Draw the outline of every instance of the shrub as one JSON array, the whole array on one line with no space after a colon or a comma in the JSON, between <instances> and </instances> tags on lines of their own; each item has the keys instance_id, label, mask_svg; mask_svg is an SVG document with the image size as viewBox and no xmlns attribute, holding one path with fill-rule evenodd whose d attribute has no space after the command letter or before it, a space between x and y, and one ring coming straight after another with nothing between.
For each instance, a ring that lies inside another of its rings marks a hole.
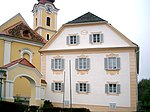
<instances>
[{"instance_id":1,"label":"shrub","mask_svg":"<svg viewBox=\"0 0 150 112\"><path fill-rule=\"evenodd\" d=\"M33 106L29 106L28 112L37 112L37 111L39 107L37 106L31 105Z\"/></svg>"},{"instance_id":2,"label":"shrub","mask_svg":"<svg viewBox=\"0 0 150 112\"><path fill-rule=\"evenodd\" d=\"M0 111L5 112L23 112L27 111L28 107L27 105L22 105L24 104L11 102L0 101Z\"/></svg>"}]
</instances>

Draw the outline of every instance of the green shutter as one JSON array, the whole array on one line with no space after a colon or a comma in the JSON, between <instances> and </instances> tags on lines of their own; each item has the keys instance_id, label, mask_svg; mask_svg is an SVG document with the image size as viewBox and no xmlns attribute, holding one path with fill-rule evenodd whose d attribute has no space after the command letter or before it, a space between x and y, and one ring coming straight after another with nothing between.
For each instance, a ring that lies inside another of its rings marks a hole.
<instances>
[{"instance_id":1,"label":"green shutter","mask_svg":"<svg viewBox=\"0 0 150 112\"><path fill-rule=\"evenodd\" d=\"M121 90L120 92L120 84L117 84L117 94L120 94Z\"/></svg>"},{"instance_id":2,"label":"green shutter","mask_svg":"<svg viewBox=\"0 0 150 112\"><path fill-rule=\"evenodd\" d=\"M104 66L105 70L108 70L108 58L104 58Z\"/></svg>"},{"instance_id":3,"label":"green shutter","mask_svg":"<svg viewBox=\"0 0 150 112\"><path fill-rule=\"evenodd\" d=\"M109 93L109 89L108 91L109 87L108 86L110 85L106 84L105 85L105 93L108 94Z\"/></svg>"},{"instance_id":4,"label":"green shutter","mask_svg":"<svg viewBox=\"0 0 150 112\"><path fill-rule=\"evenodd\" d=\"M65 64L64 59L61 59L61 70L64 70L65 66L64 68Z\"/></svg>"},{"instance_id":5,"label":"green shutter","mask_svg":"<svg viewBox=\"0 0 150 112\"><path fill-rule=\"evenodd\" d=\"M91 92L90 91L90 84L87 84L87 93Z\"/></svg>"},{"instance_id":6,"label":"green shutter","mask_svg":"<svg viewBox=\"0 0 150 112\"><path fill-rule=\"evenodd\" d=\"M101 35L101 39L100 37L101 40L100 40L102 44L104 41L104 37L102 33Z\"/></svg>"},{"instance_id":7,"label":"green shutter","mask_svg":"<svg viewBox=\"0 0 150 112\"><path fill-rule=\"evenodd\" d=\"M79 89L79 83L76 83L76 92L79 93L80 92Z\"/></svg>"},{"instance_id":8,"label":"green shutter","mask_svg":"<svg viewBox=\"0 0 150 112\"><path fill-rule=\"evenodd\" d=\"M54 87L55 85L54 84L56 83L51 83L51 91L54 91Z\"/></svg>"},{"instance_id":9,"label":"green shutter","mask_svg":"<svg viewBox=\"0 0 150 112\"><path fill-rule=\"evenodd\" d=\"M120 69L120 58L117 58L117 69Z\"/></svg>"},{"instance_id":10,"label":"green shutter","mask_svg":"<svg viewBox=\"0 0 150 112\"><path fill-rule=\"evenodd\" d=\"M64 83L61 83L61 92L64 92Z\"/></svg>"},{"instance_id":11,"label":"green shutter","mask_svg":"<svg viewBox=\"0 0 150 112\"><path fill-rule=\"evenodd\" d=\"M75 59L75 69L77 69L78 71L79 66L78 62L79 64L79 59Z\"/></svg>"},{"instance_id":12,"label":"green shutter","mask_svg":"<svg viewBox=\"0 0 150 112\"><path fill-rule=\"evenodd\" d=\"M67 46L68 45L70 44L70 36L67 36L66 39Z\"/></svg>"},{"instance_id":13,"label":"green shutter","mask_svg":"<svg viewBox=\"0 0 150 112\"><path fill-rule=\"evenodd\" d=\"M89 43L93 44L91 43L93 43L93 38L91 33L89 36Z\"/></svg>"},{"instance_id":14,"label":"green shutter","mask_svg":"<svg viewBox=\"0 0 150 112\"><path fill-rule=\"evenodd\" d=\"M87 70L91 69L90 68L90 60L91 59L87 58Z\"/></svg>"},{"instance_id":15,"label":"green shutter","mask_svg":"<svg viewBox=\"0 0 150 112\"><path fill-rule=\"evenodd\" d=\"M77 40L77 44L80 44L80 40L79 35L76 36Z\"/></svg>"},{"instance_id":16,"label":"green shutter","mask_svg":"<svg viewBox=\"0 0 150 112\"><path fill-rule=\"evenodd\" d=\"M51 59L51 69L54 70L55 69L54 60L55 59Z\"/></svg>"}]
</instances>

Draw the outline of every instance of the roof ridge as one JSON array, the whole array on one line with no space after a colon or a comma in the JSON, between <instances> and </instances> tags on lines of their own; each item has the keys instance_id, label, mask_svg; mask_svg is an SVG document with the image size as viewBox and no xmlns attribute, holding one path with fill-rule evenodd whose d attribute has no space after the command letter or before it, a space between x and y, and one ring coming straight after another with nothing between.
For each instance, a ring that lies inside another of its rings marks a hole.
<instances>
[{"instance_id":1,"label":"roof ridge","mask_svg":"<svg viewBox=\"0 0 150 112\"><path fill-rule=\"evenodd\" d=\"M84 14L71 21L70 21L65 24L69 24L82 23L86 23L89 22L87 23L92 22L107 22L107 21L101 18L90 12L88 12Z\"/></svg>"}]
</instances>

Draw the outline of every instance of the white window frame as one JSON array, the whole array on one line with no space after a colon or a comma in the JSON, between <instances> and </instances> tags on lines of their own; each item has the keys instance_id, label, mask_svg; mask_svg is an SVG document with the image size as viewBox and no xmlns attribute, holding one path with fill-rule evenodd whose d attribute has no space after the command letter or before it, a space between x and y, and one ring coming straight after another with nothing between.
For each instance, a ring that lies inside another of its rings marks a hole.
<instances>
[{"instance_id":1,"label":"white window frame","mask_svg":"<svg viewBox=\"0 0 150 112\"><path fill-rule=\"evenodd\" d=\"M23 57L23 56L25 53L29 55L30 59L30 61L29 59L30 63L32 63L33 53L29 48L22 48L20 54L22 59Z\"/></svg>"},{"instance_id":2,"label":"white window frame","mask_svg":"<svg viewBox=\"0 0 150 112\"><path fill-rule=\"evenodd\" d=\"M120 70L120 64L121 66L120 58L118 57L109 57L105 58L104 62L105 60L105 70Z\"/></svg>"},{"instance_id":3,"label":"white window frame","mask_svg":"<svg viewBox=\"0 0 150 112\"><path fill-rule=\"evenodd\" d=\"M75 64L77 70L89 70L90 68L90 59L88 58L77 58Z\"/></svg>"},{"instance_id":4,"label":"white window frame","mask_svg":"<svg viewBox=\"0 0 150 112\"><path fill-rule=\"evenodd\" d=\"M63 92L64 90L64 83L62 82L55 82L51 83L51 90L54 92Z\"/></svg>"},{"instance_id":5,"label":"white window frame","mask_svg":"<svg viewBox=\"0 0 150 112\"><path fill-rule=\"evenodd\" d=\"M76 83L76 92L79 93L89 93L90 91L90 84L86 82L78 82L80 83Z\"/></svg>"},{"instance_id":6,"label":"white window frame","mask_svg":"<svg viewBox=\"0 0 150 112\"><path fill-rule=\"evenodd\" d=\"M109 84L105 84L105 93L108 94L120 94L121 93L120 90L121 92L120 84L112 83L107 83ZM111 86L111 87L110 88L110 86Z\"/></svg>"},{"instance_id":7,"label":"white window frame","mask_svg":"<svg viewBox=\"0 0 150 112\"><path fill-rule=\"evenodd\" d=\"M50 34L48 32L46 35L46 39L49 40L50 39ZM49 35L49 39L48 38Z\"/></svg>"},{"instance_id":8,"label":"white window frame","mask_svg":"<svg viewBox=\"0 0 150 112\"><path fill-rule=\"evenodd\" d=\"M51 18L47 16L46 19L46 26L50 27L51 25ZM49 22L48 20L49 18Z\"/></svg>"},{"instance_id":9,"label":"white window frame","mask_svg":"<svg viewBox=\"0 0 150 112\"><path fill-rule=\"evenodd\" d=\"M79 35L69 35L71 36L67 36L67 44L70 45L78 45L79 43Z\"/></svg>"},{"instance_id":10,"label":"white window frame","mask_svg":"<svg viewBox=\"0 0 150 112\"><path fill-rule=\"evenodd\" d=\"M55 58L51 60L51 66L52 70L64 70L64 59L60 58Z\"/></svg>"},{"instance_id":11,"label":"white window frame","mask_svg":"<svg viewBox=\"0 0 150 112\"><path fill-rule=\"evenodd\" d=\"M103 33L93 33L95 34L90 34L89 36L90 40L89 38L91 44L102 43L104 42L104 38Z\"/></svg>"}]
</instances>

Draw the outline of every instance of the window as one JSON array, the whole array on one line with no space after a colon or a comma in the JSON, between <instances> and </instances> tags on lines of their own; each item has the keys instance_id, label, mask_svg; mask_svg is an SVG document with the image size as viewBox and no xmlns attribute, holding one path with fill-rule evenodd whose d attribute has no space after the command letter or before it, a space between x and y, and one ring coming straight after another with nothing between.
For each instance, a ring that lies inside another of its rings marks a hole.
<instances>
[{"instance_id":1,"label":"window","mask_svg":"<svg viewBox=\"0 0 150 112\"><path fill-rule=\"evenodd\" d=\"M90 85L87 83L77 83L76 86L76 92L81 93L89 93L90 91Z\"/></svg>"},{"instance_id":2,"label":"window","mask_svg":"<svg viewBox=\"0 0 150 112\"><path fill-rule=\"evenodd\" d=\"M47 17L46 24L48 26L50 26L50 17Z\"/></svg>"},{"instance_id":3,"label":"window","mask_svg":"<svg viewBox=\"0 0 150 112\"><path fill-rule=\"evenodd\" d=\"M52 91L57 92L63 92L64 90L64 83L60 82L54 82L53 84L52 82L51 89Z\"/></svg>"},{"instance_id":4,"label":"window","mask_svg":"<svg viewBox=\"0 0 150 112\"><path fill-rule=\"evenodd\" d=\"M47 40L51 39L50 38L49 34L47 34Z\"/></svg>"},{"instance_id":5,"label":"window","mask_svg":"<svg viewBox=\"0 0 150 112\"><path fill-rule=\"evenodd\" d=\"M105 70L119 70L120 68L120 58L116 57L107 57L109 58L105 58Z\"/></svg>"},{"instance_id":6,"label":"window","mask_svg":"<svg viewBox=\"0 0 150 112\"><path fill-rule=\"evenodd\" d=\"M90 68L90 59L88 58L78 58L77 60L76 58L75 65L76 69L79 70L89 70Z\"/></svg>"},{"instance_id":7,"label":"window","mask_svg":"<svg viewBox=\"0 0 150 112\"><path fill-rule=\"evenodd\" d=\"M116 103L109 103L109 108L114 109L116 109Z\"/></svg>"},{"instance_id":8,"label":"window","mask_svg":"<svg viewBox=\"0 0 150 112\"><path fill-rule=\"evenodd\" d=\"M110 94L120 94L120 84L105 84L105 93Z\"/></svg>"},{"instance_id":9,"label":"window","mask_svg":"<svg viewBox=\"0 0 150 112\"><path fill-rule=\"evenodd\" d=\"M29 63L32 63L33 53L29 48L23 48L19 51L22 51L20 52L21 58L25 58L29 61L31 62Z\"/></svg>"},{"instance_id":10,"label":"window","mask_svg":"<svg viewBox=\"0 0 150 112\"><path fill-rule=\"evenodd\" d=\"M91 44L94 43L100 43L104 42L103 35L102 33L97 33L99 34L92 34L88 37L91 39L89 39Z\"/></svg>"},{"instance_id":11,"label":"window","mask_svg":"<svg viewBox=\"0 0 150 112\"><path fill-rule=\"evenodd\" d=\"M58 58L54 59L52 59L51 62L51 66L52 70L63 70L64 68L64 59Z\"/></svg>"},{"instance_id":12,"label":"window","mask_svg":"<svg viewBox=\"0 0 150 112\"><path fill-rule=\"evenodd\" d=\"M36 19L36 27L37 25L37 17Z\"/></svg>"},{"instance_id":13,"label":"window","mask_svg":"<svg viewBox=\"0 0 150 112\"><path fill-rule=\"evenodd\" d=\"M79 36L75 35L71 36L67 36L67 44L70 45L75 45L79 44Z\"/></svg>"}]
</instances>

